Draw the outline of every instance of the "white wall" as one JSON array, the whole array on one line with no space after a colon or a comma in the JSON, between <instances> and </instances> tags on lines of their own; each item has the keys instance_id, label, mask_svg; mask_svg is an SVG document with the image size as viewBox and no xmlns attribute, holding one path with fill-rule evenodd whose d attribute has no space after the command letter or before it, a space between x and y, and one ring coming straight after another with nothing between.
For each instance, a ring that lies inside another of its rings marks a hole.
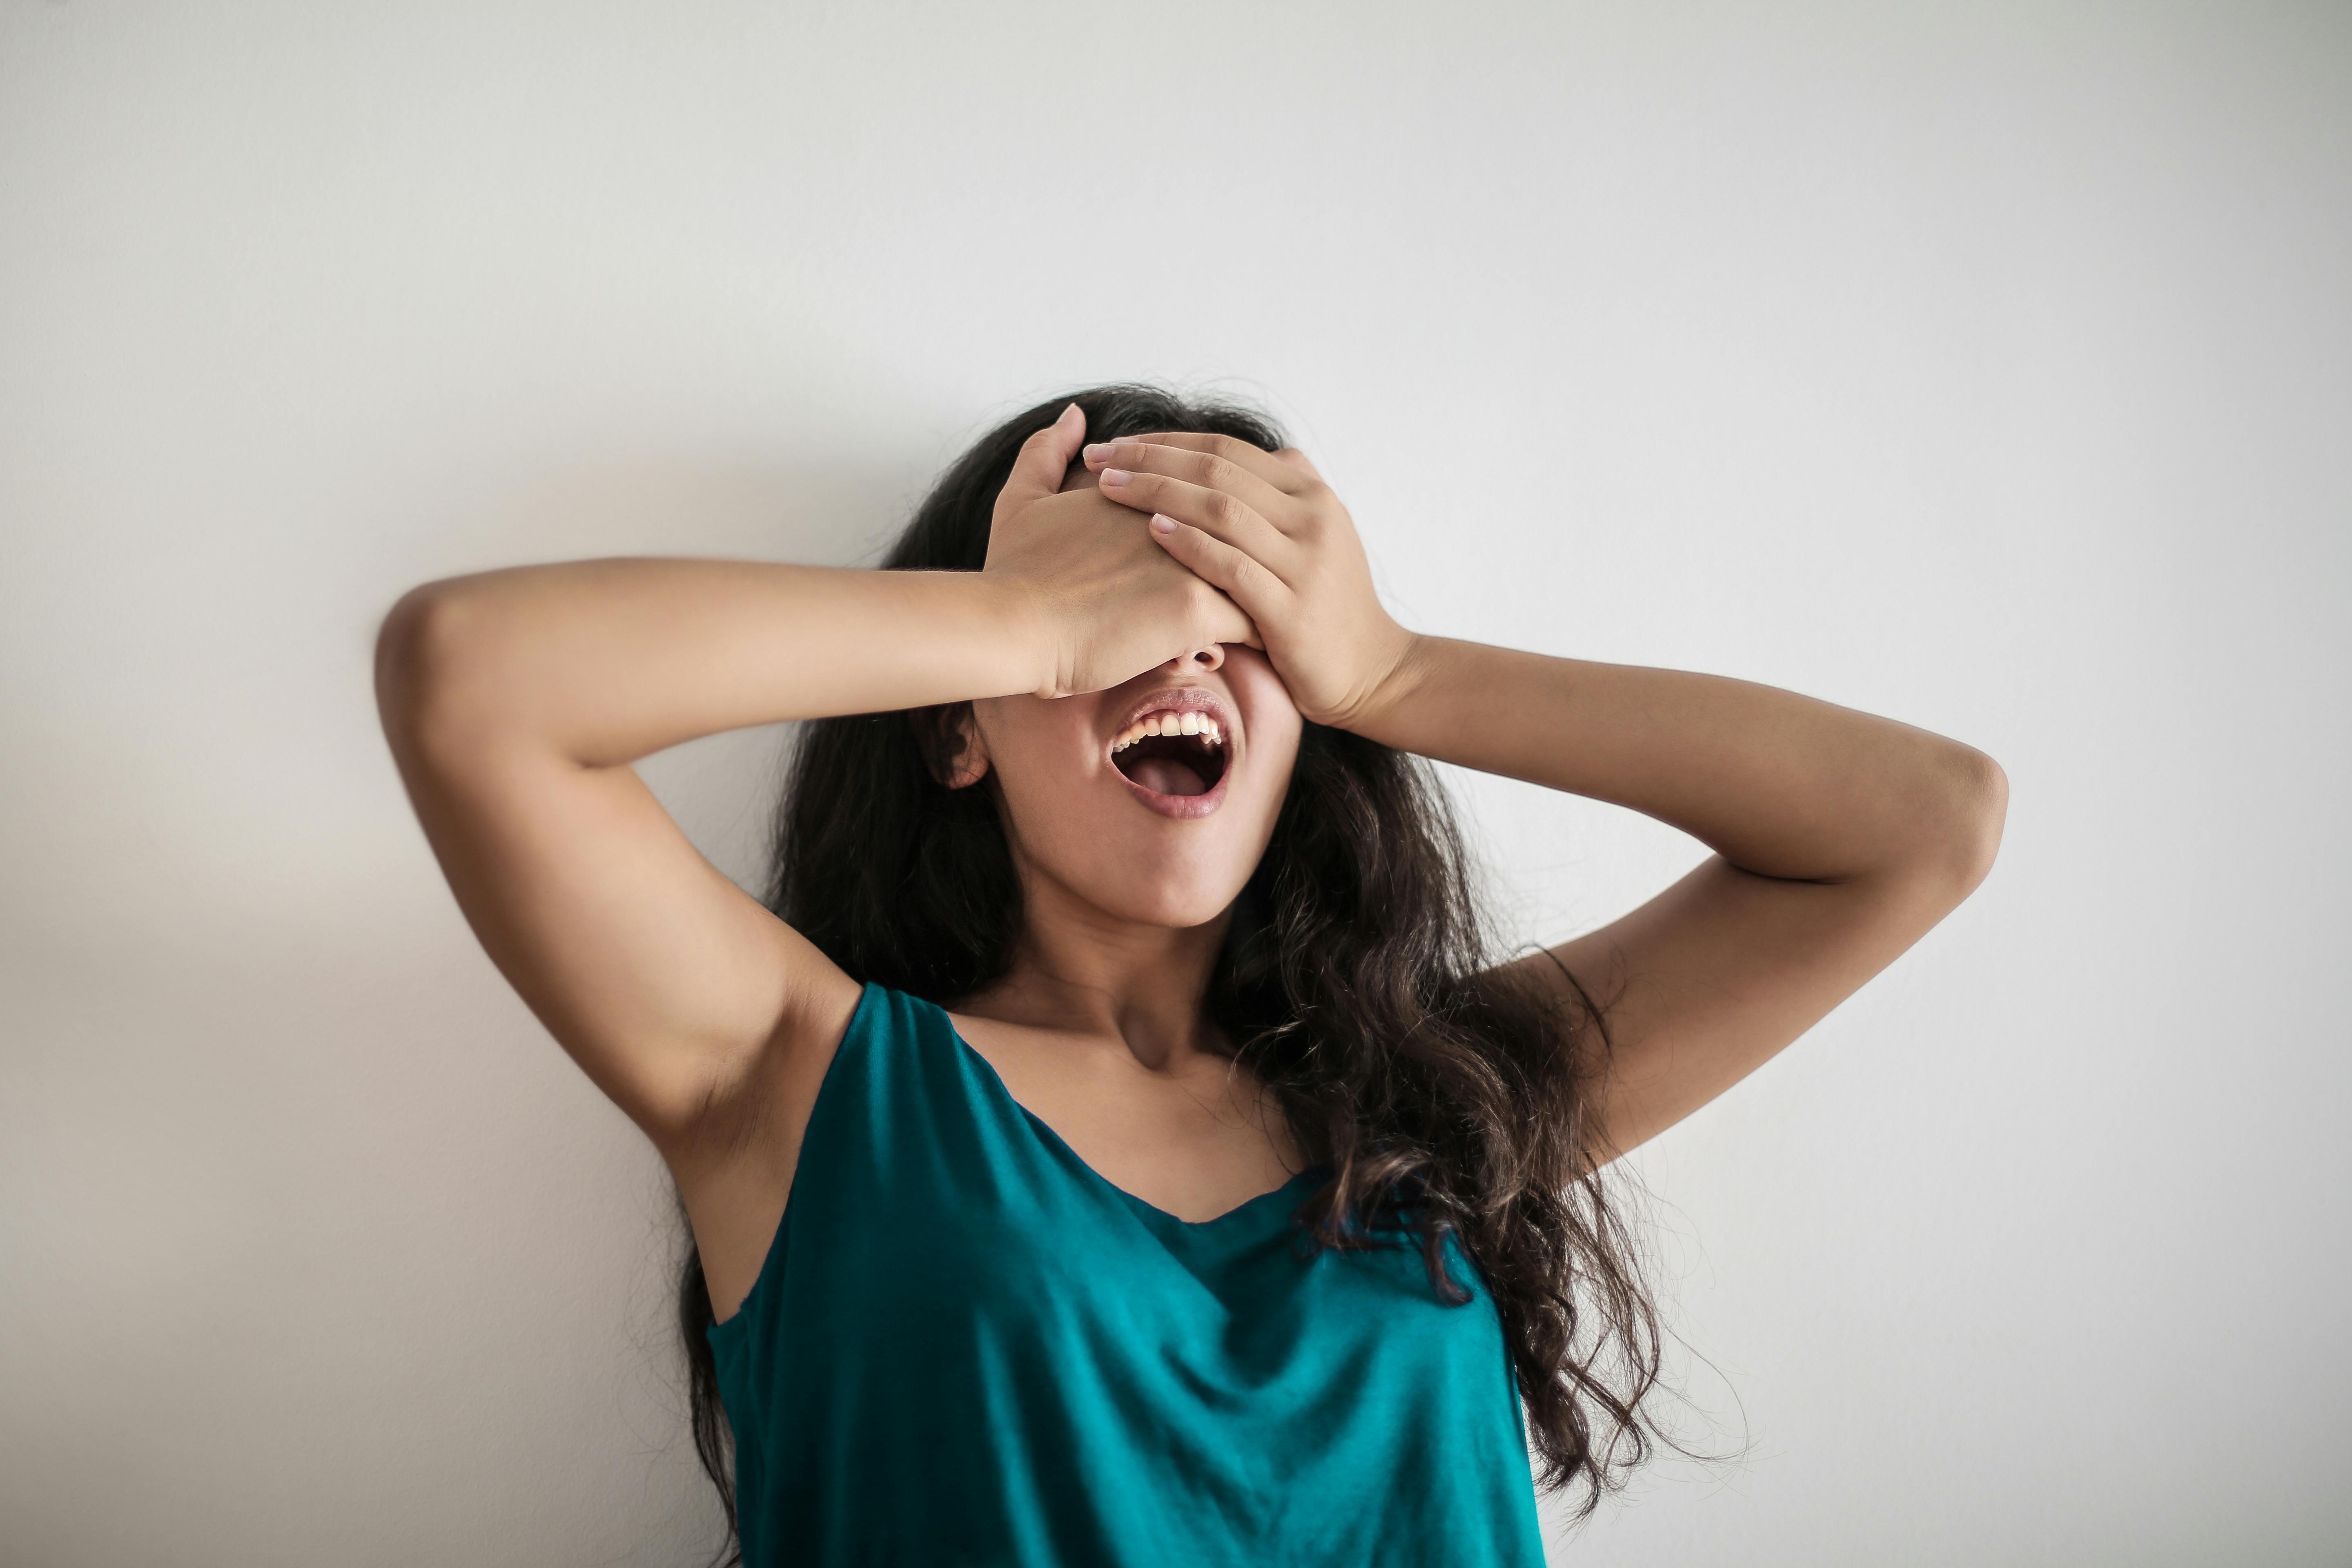
<instances>
[{"instance_id":1,"label":"white wall","mask_svg":"<svg viewBox=\"0 0 2352 1568\"><path fill-rule=\"evenodd\" d=\"M666 1306L672 1234L658 1166L508 994L462 928L397 788L369 702L373 625L405 584L491 563L635 551L858 560L962 442L1011 407L1088 380L1152 374L1265 397L1350 499L1397 605L1417 626L1570 654L1737 672L1924 723L1994 752L2015 788L2003 862L1974 902L1788 1056L1644 1153L1691 1396L1752 1445L1728 1472L1663 1468L1557 1549L1557 1562L1636 1565L2340 1563L2352 1532L2347 1387L2347 631L2352 476L2352 12L2339 5L889 7L5 4L0 26L0 1556L12 1565L687 1563L712 1518L680 1430ZM1612 916L1696 858L1690 841L1608 809L1465 780L1517 918L1550 938ZM704 742L648 768L714 858L752 877L775 737Z\"/></svg>"}]
</instances>

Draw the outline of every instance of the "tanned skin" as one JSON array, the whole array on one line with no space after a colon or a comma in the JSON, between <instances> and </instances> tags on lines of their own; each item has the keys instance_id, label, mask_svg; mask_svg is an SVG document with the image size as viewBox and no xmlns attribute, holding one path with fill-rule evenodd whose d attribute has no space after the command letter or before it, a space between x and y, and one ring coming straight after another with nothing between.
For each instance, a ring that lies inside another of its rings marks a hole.
<instances>
[{"instance_id":1,"label":"tanned skin","mask_svg":"<svg viewBox=\"0 0 2352 1568\"><path fill-rule=\"evenodd\" d=\"M1305 720L1346 729L1400 750L1623 805L1675 826L1714 851L1700 867L1626 916L1521 963L1572 1006L1568 973L1612 1004L1599 1159L1629 1150L1715 1098L1788 1045L1943 919L1988 873L2002 831L2006 780L1982 752L1904 724L1738 679L1540 656L1406 631L1381 607L1349 512L1304 457L1210 435L1149 435L1087 447L1077 408L1031 438L996 507L986 568L977 574L863 572L705 560L603 560L494 572L423 585L394 606L379 639L378 698L396 763L461 908L496 964L586 1073L655 1142L684 1194L717 1315L729 1317L751 1288L782 1214L807 1118L861 987L697 853L630 764L698 735L781 721L972 700L954 783L999 792L1028 921L1011 973L952 1009L960 1031L1024 1102L1108 1180L1176 1215L1207 1219L1278 1185L1299 1166L1287 1130L1202 1014L1202 1000L1233 902L1269 839ZM1166 699L1223 715L1226 773L1209 815L1182 816L1119 774L1110 752L1137 706Z\"/></svg>"}]
</instances>

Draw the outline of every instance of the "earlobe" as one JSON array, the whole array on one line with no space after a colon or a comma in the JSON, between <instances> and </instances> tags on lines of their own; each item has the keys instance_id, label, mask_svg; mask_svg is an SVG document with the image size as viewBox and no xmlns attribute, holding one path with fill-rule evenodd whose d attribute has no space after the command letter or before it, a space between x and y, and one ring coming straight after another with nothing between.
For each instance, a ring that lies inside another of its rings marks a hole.
<instances>
[{"instance_id":1,"label":"earlobe","mask_svg":"<svg viewBox=\"0 0 2352 1568\"><path fill-rule=\"evenodd\" d=\"M990 764L985 741L968 706L953 721L950 734L950 742L955 748L947 767L945 784L950 790L961 790L978 783L987 775Z\"/></svg>"}]
</instances>

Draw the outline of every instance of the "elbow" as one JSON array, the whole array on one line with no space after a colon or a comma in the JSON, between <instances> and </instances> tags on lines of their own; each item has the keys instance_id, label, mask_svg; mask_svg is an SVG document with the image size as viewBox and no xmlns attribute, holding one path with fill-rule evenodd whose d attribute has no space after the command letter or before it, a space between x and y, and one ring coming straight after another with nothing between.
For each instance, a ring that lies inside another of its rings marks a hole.
<instances>
[{"instance_id":1,"label":"elbow","mask_svg":"<svg viewBox=\"0 0 2352 1568\"><path fill-rule=\"evenodd\" d=\"M425 584L404 594L386 615L378 631L374 658L374 689L381 721L395 751L414 751L451 722L454 698L473 661L468 653L472 619L453 580Z\"/></svg>"},{"instance_id":2,"label":"elbow","mask_svg":"<svg viewBox=\"0 0 2352 1568\"><path fill-rule=\"evenodd\" d=\"M2010 791L2005 772L1990 756L1966 745L1952 743L1939 771L1934 860L1939 879L1948 884L1955 903L1974 890L1990 872L2001 843Z\"/></svg>"}]
</instances>

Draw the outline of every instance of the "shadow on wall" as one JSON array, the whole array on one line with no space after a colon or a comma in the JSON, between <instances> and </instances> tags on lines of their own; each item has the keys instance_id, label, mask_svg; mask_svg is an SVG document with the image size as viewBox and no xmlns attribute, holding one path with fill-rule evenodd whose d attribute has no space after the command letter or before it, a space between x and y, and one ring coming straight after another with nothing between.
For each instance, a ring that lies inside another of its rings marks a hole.
<instances>
[{"instance_id":1,"label":"shadow on wall","mask_svg":"<svg viewBox=\"0 0 2352 1568\"><path fill-rule=\"evenodd\" d=\"M506 1017L472 1072L490 1079L463 1109L438 1110L420 1084L402 1098L411 1116L477 1122L472 1152L457 1159L489 1225L473 1246L474 1288L509 1295L511 1310L482 1314L511 1321L471 1342L454 1334L440 1355L492 1365L523 1352L512 1322L545 1324L551 1307L564 1318L573 1361L537 1351L550 1383L517 1390L519 1406L539 1415L510 1436L542 1450L528 1471L598 1475L604 1517L573 1525L608 1558L615 1542L635 1542L629 1562L674 1562L679 1542L716 1541L716 1504L686 1433L687 1401L671 1303L681 1234L667 1174L639 1136L593 1089L487 968L450 910L444 921L456 940L427 942L411 984L473 998L449 1022ZM454 510L414 580L526 562L626 555L685 555L840 565L870 564L903 523L931 478L927 469L878 457L738 465L691 455L590 457L487 492L478 505ZM753 898L761 898L790 726L776 725L705 737L640 761L636 767L696 848ZM495 1152L497 1126L533 1128L523 1148ZM520 1227L532 1233L524 1261L491 1238Z\"/></svg>"},{"instance_id":2,"label":"shadow on wall","mask_svg":"<svg viewBox=\"0 0 2352 1568\"><path fill-rule=\"evenodd\" d=\"M449 898L383 746L367 672L377 622L401 591L434 577L563 557L662 553L850 564L870 559L918 499L932 454L919 449L773 461L690 451L445 462L354 504L334 528L297 523L235 602L183 592L152 617L111 612L129 654L156 671L133 707L90 716L54 704L19 741L59 760L24 804L50 831L18 868L38 926L0 957L0 1032L29 1091L5 1119L12 1266L43 1353L12 1368L7 1428L43 1436L47 1454L0 1479L0 1515L28 1522L24 1561L161 1561L184 1552L188 1519L264 1487L272 1502L222 1536L223 1560L276 1560L287 1543L348 1534L356 1491L400 1509L403 1552L435 1561L676 1562L716 1526L690 1443L668 1302L677 1242L665 1175L648 1146L561 1053L487 962ZM699 849L748 889L761 884L781 735L770 729L709 738L646 761L643 772ZM156 541L150 569L197 584L214 540L194 528ZM519 1492L534 1498L529 1551L484 1552L517 1527ZM109 1502L123 1486L150 1504L126 1510Z\"/></svg>"}]
</instances>

